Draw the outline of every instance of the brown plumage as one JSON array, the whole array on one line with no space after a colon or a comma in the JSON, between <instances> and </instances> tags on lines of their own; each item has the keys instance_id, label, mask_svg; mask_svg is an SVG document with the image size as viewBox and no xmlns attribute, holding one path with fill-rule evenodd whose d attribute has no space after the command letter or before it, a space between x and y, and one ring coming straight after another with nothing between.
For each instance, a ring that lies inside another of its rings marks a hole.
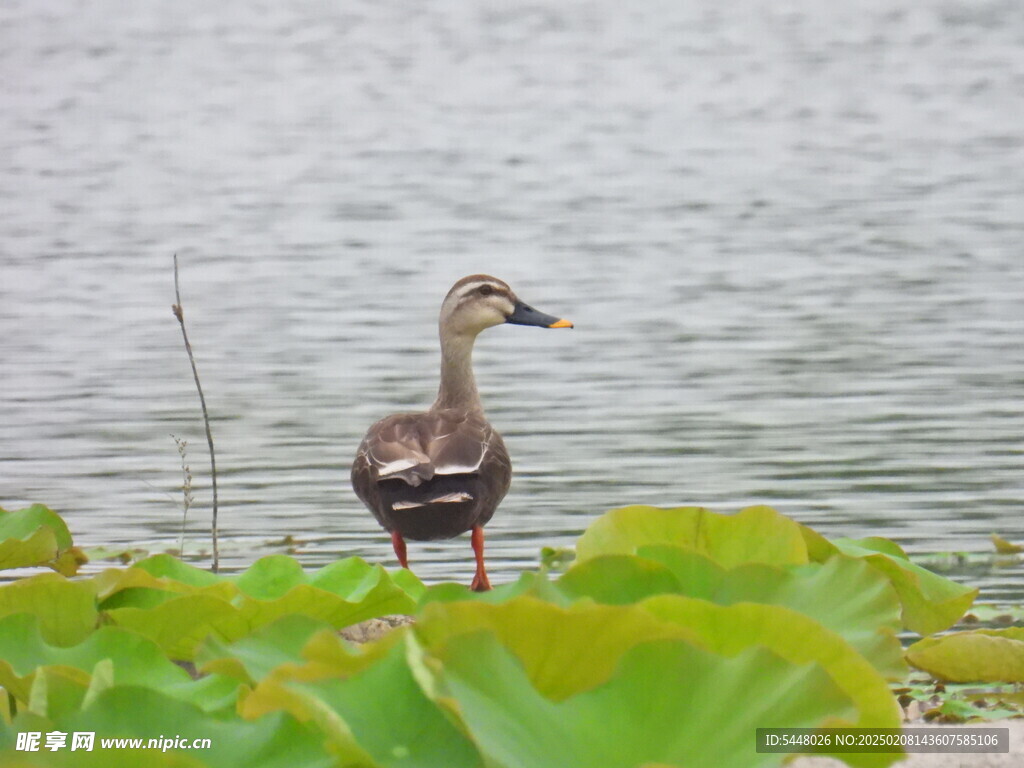
<instances>
[{"instance_id":1,"label":"brown plumage","mask_svg":"<svg viewBox=\"0 0 1024 768\"><path fill-rule=\"evenodd\" d=\"M488 275L473 275L456 282L442 304L439 326L442 351L441 381L437 399L427 412L390 415L370 427L357 452L351 474L353 489L381 525L392 534L392 543L401 566L408 567L405 539L422 540L450 538L471 530L477 568L471 588L481 590L490 588L483 561L483 528L508 490L511 479L511 462L501 437L486 420L473 377L470 357L476 335L487 327L505 323L551 327L572 327L571 323L539 312L518 300L507 284Z\"/></svg>"}]
</instances>

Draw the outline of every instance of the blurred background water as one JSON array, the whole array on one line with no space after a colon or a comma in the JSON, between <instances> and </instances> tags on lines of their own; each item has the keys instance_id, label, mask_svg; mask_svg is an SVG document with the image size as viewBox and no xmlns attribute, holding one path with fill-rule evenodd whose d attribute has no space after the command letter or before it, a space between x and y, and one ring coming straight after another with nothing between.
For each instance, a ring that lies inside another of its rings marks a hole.
<instances>
[{"instance_id":1,"label":"blurred background water","mask_svg":"<svg viewBox=\"0 0 1024 768\"><path fill-rule=\"evenodd\" d=\"M428 406L437 387L436 314L450 283L467 273L493 272L539 309L575 320L571 333L502 326L477 343L476 371L490 419L505 436L516 470L512 491L488 528L491 579L502 583L536 562L541 545L568 545L600 511L627 503L700 504L725 512L764 502L833 536L886 535L913 552L990 551L989 532L1023 539L1024 410L1024 7L1012 0L870 0L834 3L568 2L175 2L4 0L0 16L0 506L46 503L65 514L79 543L175 547L181 524L181 469L172 434L186 439L195 488L185 554L208 550L209 481L202 422L172 303L172 253L179 253L186 317L214 422L226 566L241 569L288 534L310 567L351 553L393 565L388 539L349 489L349 462L367 425L390 411ZM465 540L410 545L413 568L427 580L470 578L472 558ZM1024 571L1017 565L963 573L989 600L1024 597Z\"/></svg>"}]
</instances>

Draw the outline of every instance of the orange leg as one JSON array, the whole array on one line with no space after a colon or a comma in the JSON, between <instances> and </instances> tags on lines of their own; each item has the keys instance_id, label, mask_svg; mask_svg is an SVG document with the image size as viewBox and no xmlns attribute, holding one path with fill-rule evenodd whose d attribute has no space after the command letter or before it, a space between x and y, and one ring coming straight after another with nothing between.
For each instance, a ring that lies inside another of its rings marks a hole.
<instances>
[{"instance_id":1,"label":"orange leg","mask_svg":"<svg viewBox=\"0 0 1024 768\"><path fill-rule=\"evenodd\" d=\"M408 564L406 546L403 538L399 532L396 530L391 532L392 545L401 567L408 569Z\"/></svg>"},{"instance_id":2,"label":"orange leg","mask_svg":"<svg viewBox=\"0 0 1024 768\"><path fill-rule=\"evenodd\" d=\"M472 528L472 535L471 540L475 555L476 565L476 572L470 588L474 591L489 591L491 588L485 569L483 554L484 546L484 534L482 526L477 525Z\"/></svg>"}]
</instances>

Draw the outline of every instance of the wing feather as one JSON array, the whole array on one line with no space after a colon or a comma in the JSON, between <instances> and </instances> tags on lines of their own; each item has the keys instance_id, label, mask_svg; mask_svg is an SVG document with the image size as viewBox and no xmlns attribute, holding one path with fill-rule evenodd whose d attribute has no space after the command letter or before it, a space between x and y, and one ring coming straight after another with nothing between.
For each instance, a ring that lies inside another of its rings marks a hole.
<instances>
[{"instance_id":1,"label":"wing feather","mask_svg":"<svg viewBox=\"0 0 1024 768\"><path fill-rule=\"evenodd\" d=\"M358 450L352 468L352 483L357 495L386 529L393 530L397 523L391 515L433 505L460 507L450 520L456 527L441 533L435 528L404 531L408 537L428 539L455 535L473 525L483 525L489 520L508 490L511 479L511 462L501 437L486 421L482 414L444 410L413 414L399 414L385 418L371 427ZM410 487L409 494L396 493L396 487L382 484L400 479ZM411 490L421 486L428 495L418 495ZM473 502L471 508L460 508L469 502ZM446 479L453 476L454 486ZM462 474L473 478L458 479ZM465 519L458 514L471 515Z\"/></svg>"},{"instance_id":2,"label":"wing feather","mask_svg":"<svg viewBox=\"0 0 1024 768\"><path fill-rule=\"evenodd\" d=\"M372 426L359 447L353 473L359 465L369 475L367 480L371 482L387 479L401 479L415 487L437 475L477 473L486 460L496 434L493 429L479 413L468 414L452 409L422 413L398 414L385 418Z\"/></svg>"}]
</instances>

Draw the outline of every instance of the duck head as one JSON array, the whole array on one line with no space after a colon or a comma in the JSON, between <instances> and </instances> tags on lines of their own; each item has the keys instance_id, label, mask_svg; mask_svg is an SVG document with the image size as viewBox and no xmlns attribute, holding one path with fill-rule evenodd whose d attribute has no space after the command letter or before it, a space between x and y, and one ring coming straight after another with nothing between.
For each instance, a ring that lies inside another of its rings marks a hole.
<instances>
[{"instance_id":1,"label":"duck head","mask_svg":"<svg viewBox=\"0 0 1024 768\"><path fill-rule=\"evenodd\" d=\"M570 328L574 325L566 320L540 312L520 300L506 283L494 277L479 274L465 277L458 281L449 292L442 305L440 319L442 334L474 337L484 329L505 323L552 328Z\"/></svg>"}]
</instances>

